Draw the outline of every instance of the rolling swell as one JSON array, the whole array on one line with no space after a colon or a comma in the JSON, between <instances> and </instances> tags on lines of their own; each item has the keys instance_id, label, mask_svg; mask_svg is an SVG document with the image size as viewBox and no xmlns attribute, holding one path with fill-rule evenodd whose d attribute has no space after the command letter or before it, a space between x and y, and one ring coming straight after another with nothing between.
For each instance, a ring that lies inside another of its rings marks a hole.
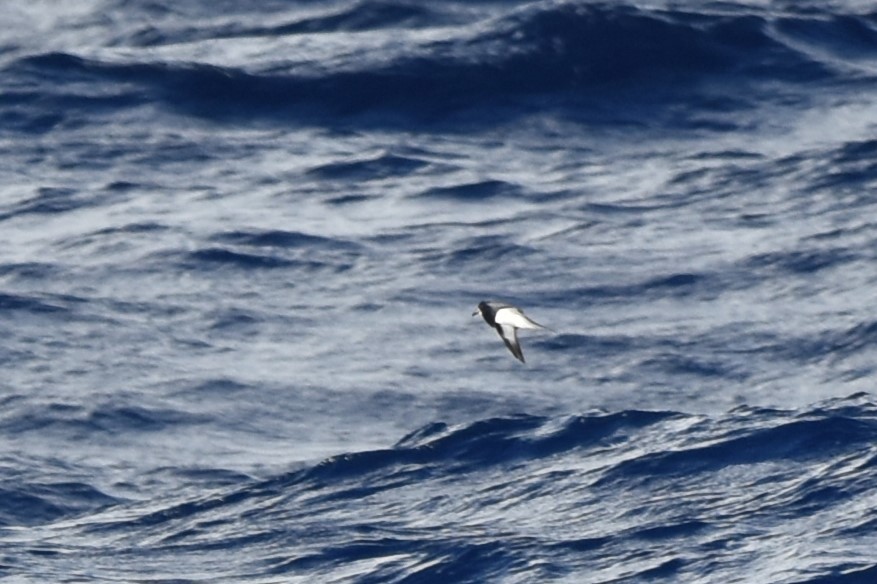
<instances>
[{"instance_id":1,"label":"rolling swell","mask_svg":"<svg viewBox=\"0 0 877 584\"><path fill-rule=\"evenodd\" d=\"M870 303L875 281L875 15L861 0L748 2L574 2L356 0L250 3L110 0L106 2L38 3L7 12L0 34L0 195L0 578L34 581L301 582L871 582L877 526L874 382L877 323ZM558 333L521 334L528 363L519 364L471 309L484 297L510 301Z\"/></svg>"},{"instance_id":2,"label":"rolling swell","mask_svg":"<svg viewBox=\"0 0 877 584\"><path fill-rule=\"evenodd\" d=\"M352 268L365 251L363 247L351 241L329 238L291 231L279 230L253 231L240 230L229 232L221 232L212 236L211 241L222 244L200 249L184 254L180 265L193 269L206 270L227 268L246 270L272 270L312 272L324 270L345 271Z\"/></svg>"},{"instance_id":3,"label":"rolling swell","mask_svg":"<svg viewBox=\"0 0 877 584\"><path fill-rule=\"evenodd\" d=\"M601 99L618 90L635 89L636 94L660 91L700 93L697 85L704 80L737 82L767 79L799 83L833 79L832 69L808 49L814 36L822 44L833 37L839 21L854 32L873 33L873 20L863 15L840 15L832 22L802 15L790 23L755 11L745 15L716 12L691 13L675 10L647 10L625 5L552 3L521 9L442 42L428 41L409 53L376 60L353 60L327 71L308 73L271 73L205 64L144 61L120 64L61 52L24 58L20 65L39 75L61 75L61 85L71 89L58 95L59 105L76 107L80 98L90 99L90 107L129 107L136 98L123 84L137 84L166 107L209 116L264 115L303 119L318 113L354 115L377 110L429 116L489 105L497 115L515 101L550 96L556 106L573 105L582 97ZM116 81L120 88L116 98L85 96L74 85L82 79ZM284 33L329 32L342 25L316 21L297 30L294 26ZM699 105L708 109L717 102L704 96ZM384 4L361 6L362 10L385 10Z\"/></svg>"},{"instance_id":4,"label":"rolling swell","mask_svg":"<svg viewBox=\"0 0 877 584\"><path fill-rule=\"evenodd\" d=\"M119 499L109 496L86 483L68 481L42 482L26 482L7 479L0 488L0 526L32 526L51 522L89 512L94 512L106 507L120 503Z\"/></svg>"},{"instance_id":5,"label":"rolling swell","mask_svg":"<svg viewBox=\"0 0 877 584\"><path fill-rule=\"evenodd\" d=\"M361 581L409 579L419 581L547 578L608 571L623 562L629 578L737 570L735 563L717 569L713 555L728 545L758 544L761 554L782 553L763 538L769 533L781 539L809 514L820 523L820 536L848 549L849 562L809 566L810 573L826 578L839 572L865 574L871 569L862 546L852 542L874 527L848 532L848 516L857 513L877 470L873 443L877 442L877 409L866 394L831 401L801 412L742 407L723 416L706 417L667 412L628 411L555 418L524 415L486 419L457 427L435 422L402 438L393 448L340 455L297 471L223 487L208 497L179 497L170 505L128 504L122 523L111 518L122 510L95 514L82 528L97 539L120 532L160 542L153 552L162 555L185 549L192 553L220 545L261 573L290 576L309 574L340 575L351 566L362 566ZM772 566L746 568L757 580L772 580ZM759 528L753 531L747 521L757 517Z\"/></svg>"},{"instance_id":6,"label":"rolling swell","mask_svg":"<svg viewBox=\"0 0 877 584\"><path fill-rule=\"evenodd\" d=\"M363 1L328 9L325 13L287 19L281 23L264 26L254 26L234 21L219 25L184 28L177 27L172 23L160 28L154 25L140 26L114 39L114 44L127 46L154 47L179 42L207 39L226 39L246 37L273 37L289 35L352 32L400 28L424 28L455 21L445 13L403 2L385 1Z\"/></svg>"}]
</instances>

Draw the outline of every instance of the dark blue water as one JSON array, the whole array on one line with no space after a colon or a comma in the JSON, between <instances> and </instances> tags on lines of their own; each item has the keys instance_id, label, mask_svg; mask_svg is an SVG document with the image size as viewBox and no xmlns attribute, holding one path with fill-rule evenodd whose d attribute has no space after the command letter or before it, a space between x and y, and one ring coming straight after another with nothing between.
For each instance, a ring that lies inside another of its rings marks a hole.
<instances>
[{"instance_id":1,"label":"dark blue water","mask_svg":"<svg viewBox=\"0 0 877 584\"><path fill-rule=\"evenodd\" d=\"M877 582L877 312L877 12L870 2L287 2L7 1L0 47L0 578L13 582L763 582L796 584ZM494 332L470 312L487 298L514 302L556 334L521 334L526 364L515 361Z\"/></svg>"}]
</instances>

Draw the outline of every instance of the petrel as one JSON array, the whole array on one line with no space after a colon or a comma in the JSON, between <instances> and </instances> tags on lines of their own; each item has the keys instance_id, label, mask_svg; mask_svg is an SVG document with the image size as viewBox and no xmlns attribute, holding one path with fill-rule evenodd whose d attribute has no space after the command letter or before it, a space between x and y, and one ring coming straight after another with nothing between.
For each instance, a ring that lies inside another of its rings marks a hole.
<instances>
[{"instance_id":1,"label":"petrel","mask_svg":"<svg viewBox=\"0 0 877 584\"><path fill-rule=\"evenodd\" d=\"M538 329L551 330L546 327L535 322L523 314L520 309L510 304L494 301L481 301L472 316L481 315L488 324L495 328L507 347L518 361L525 362L524 357L517 336L517 329Z\"/></svg>"}]
</instances>

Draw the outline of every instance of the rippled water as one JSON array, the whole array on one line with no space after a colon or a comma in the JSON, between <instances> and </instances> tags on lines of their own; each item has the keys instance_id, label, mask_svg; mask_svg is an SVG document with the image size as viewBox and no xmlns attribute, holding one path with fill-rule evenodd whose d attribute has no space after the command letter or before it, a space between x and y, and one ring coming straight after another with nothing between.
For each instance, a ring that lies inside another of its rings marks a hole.
<instances>
[{"instance_id":1,"label":"rippled water","mask_svg":"<svg viewBox=\"0 0 877 584\"><path fill-rule=\"evenodd\" d=\"M875 242L877 14L869 3L311 2L134 3L119 1L11 2L0 38L0 437L1 575L20 581L641 582L871 582L875 577L874 481ZM518 363L472 310L487 297L513 302L557 334L521 334L527 365Z\"/></svg>"}]
</instances>

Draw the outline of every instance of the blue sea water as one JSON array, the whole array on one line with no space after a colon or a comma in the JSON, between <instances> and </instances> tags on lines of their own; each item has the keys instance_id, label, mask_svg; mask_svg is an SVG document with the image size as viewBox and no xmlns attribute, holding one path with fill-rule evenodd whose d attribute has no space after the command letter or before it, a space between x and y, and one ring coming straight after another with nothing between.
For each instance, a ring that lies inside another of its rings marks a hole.
<instances>
[{"instance_id":1,"label":"blue sea water","mask_svg":"<svg viewBox=\"0 0 877 584\"><path fill-rule=\"evenodd\" d=\"M0 465L0 579L11 582L473 582L646 582L850 584L877 582L877 67L877 10L867 1L408 1L9 0L0 5ZM513 302L556 334L522 334L523 365L471 310L488 297Z\"/></svg>"}]
</instances>

